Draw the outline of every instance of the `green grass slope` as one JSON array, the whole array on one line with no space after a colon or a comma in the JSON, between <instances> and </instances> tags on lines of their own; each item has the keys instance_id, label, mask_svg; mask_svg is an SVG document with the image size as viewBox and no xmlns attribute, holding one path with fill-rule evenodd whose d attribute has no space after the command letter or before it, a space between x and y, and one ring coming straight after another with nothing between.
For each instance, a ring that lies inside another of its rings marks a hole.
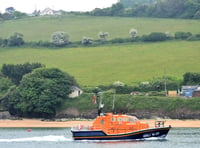
<instances>
[{"instance_id":1,"label":"green grass slope","mask_svg":"<svg viewBox=\"0 0 200 148\"><path fill-rule=\"evenodd\" d=\"M45 41L49 41L53 32L58 31L64 31L70 35L70 41L79 41L85 36L90 37L94 39L98 39L97 34L101 31L109 32L109 39L118 38L126 38L130 37L129 32L130 28L134 28L138 30L138 35L140 36L144 34L148 34L152 32L170 32L172 36L175 32L179 31L190 32L195 34L200 33L200 20L169 19L147 18L141 18L109 17L103 17L81 16L68 15L64 16L53 16L33 17L22 19L6 21L0 21L0 38L7 38L15 32L23 33L25 41L37 41L41 40Z\"/></svg>"},{"instance_id":2,"label":"green grass slope","mask_svg":"<svg viewBox=\"0 0 200 148\"><path fill-rule=\"evenodd\" d=\"M167 76L174 76L182 79L182 75L186 72L200 72L199 64L200 62L200 42L175 41L171 42L149 43L122 44L116 45L93 47L70 48L56 49L49 49L17 48L0 48L0 68L4 63L9 64L14 64L28 62L39 62L44 64L48 67L56 67L62 70L67 72L75 77L80 85L85 86L92 86L111 84L115 81L121 81L127 84L131 85L139 81L145 81L154 77L162 77L164 74L164 69L166 69Z\"/></svg>"}]
</instances>

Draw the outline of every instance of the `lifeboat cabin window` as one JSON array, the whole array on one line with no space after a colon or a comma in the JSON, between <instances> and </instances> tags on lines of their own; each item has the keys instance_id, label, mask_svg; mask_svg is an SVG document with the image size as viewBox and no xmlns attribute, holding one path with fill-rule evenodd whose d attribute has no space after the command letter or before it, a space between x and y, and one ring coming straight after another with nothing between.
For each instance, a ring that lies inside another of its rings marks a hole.
<instances>
[{"instance_id":1,"label":"lifeboat cabin window","mask_svg":"<svg viewBox=\"0 0 200 148\"><path fill-rule=\"evenodd\" d=\"M123 120L120 116L118 119L118 122L122 122Z\"/></svg>"},{"instance_id":2,"label":"lifeboat cabin window","mask_svg":"<svg viewBox=\"0 0 200 148\"><path fill-rule=\"evenodd\" d=\"M123 120L124 122L128 121L128 118L124 117Z\"/></svg>"},{"instance_id":3,"label":"lifeboat cabin window","mask_svg":"<svg viewBox=\"0 0 200 148\"><path fill-rule=\"evenodd\" d=\"M100 120L100 124L103 125L104 125L104 120Z\"/></svg>"},{"instance_id":4,"label":"lifeboat cabin window","mask_svg":"<svg viewBox=\"0 0 200 148\"><path fill-rule=\"evenodd\" d=\"M111 120L113 122L117 121L116 120L116 118L112 117Z\"/></svg>"},{"instance_id":5,"label":"lifeboat cabin window","mask_svg":"<svg viewBox=\"0 0 200 148\"><path fill-rule=\"evenodd\" d=\"M135 123L133 122L136 122L138 119L135 117L130 117L128 118L129 122Z\"/></svg>"}]
</instances>

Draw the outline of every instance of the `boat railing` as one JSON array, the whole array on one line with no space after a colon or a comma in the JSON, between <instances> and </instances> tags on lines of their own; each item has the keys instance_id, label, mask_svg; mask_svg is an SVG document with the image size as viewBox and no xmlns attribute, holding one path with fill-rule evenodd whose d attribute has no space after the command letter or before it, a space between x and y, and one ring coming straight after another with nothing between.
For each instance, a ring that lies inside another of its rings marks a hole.
<instances>
[{"instance_id":1,"label":"boat railing","mask_svg":"<svg viewBox=\"0 0 200 148\"><path fill-rule=\"evenodd\" d=\"M71 130L76 131L82 131L87 130L91 130L91 126L78 124L79 125L73 125L71 128Z\"/></svg>"},{"instance_id":2,"label":"boat railing","mask_svg":"<svg viewBox=\"0 0 200 148\"><path fill-rule=\"evenodd\" d=\"M165 121L155 121L155 127L164 127Z\"/></svg>"}]
</instances>

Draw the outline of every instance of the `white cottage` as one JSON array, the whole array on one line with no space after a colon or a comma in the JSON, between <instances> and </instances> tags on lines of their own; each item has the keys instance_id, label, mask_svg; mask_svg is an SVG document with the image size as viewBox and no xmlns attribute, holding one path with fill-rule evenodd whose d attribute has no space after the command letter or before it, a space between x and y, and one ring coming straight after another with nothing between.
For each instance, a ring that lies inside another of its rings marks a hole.
<instances>
[{"instance_id":1,"label":"white cottage","mask_svg":"<svg viewBox=\"0 0 200 148\"><path fill-rule=\"evenodd\" d=\"M73 86L71 87L72 93L68 95L70 96L68 97L72 98L80 96L83 92L81 89L76 86Z\"/></svg>"},{"instance_id":2,"label":"white cottage","mask_svg":"<svg viewBox=\"0 0 200 148\"><path fill-rule=\"evenodd\" d=\"M40 15L54 15L55 13L53 12L55 11L49 8L45 8L44 10L40 12Z\"/></svg>"}]
</instances>

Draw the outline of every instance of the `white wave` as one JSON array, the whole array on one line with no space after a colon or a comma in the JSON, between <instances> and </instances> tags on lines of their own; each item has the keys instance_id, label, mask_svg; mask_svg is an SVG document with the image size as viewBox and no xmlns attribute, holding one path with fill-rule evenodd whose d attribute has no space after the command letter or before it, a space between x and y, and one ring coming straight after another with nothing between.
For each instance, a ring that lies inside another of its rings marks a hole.
<instances>
[{"instance_id":1,"label":"white wave","mask_svg":"<svg viewBox=\"0 0 200 148\"><path fill-rule=\"evenodd\" d=\"M67 138L63 136L58 136L48 135L50 136L35 137L22 138L8 139L0 139L0 142L32 142L45 141L54 142L58 142L62 141L60 142L64 141L62 142L69 141L73 141L73 139Z\"/></svg>"}]
</instances>

